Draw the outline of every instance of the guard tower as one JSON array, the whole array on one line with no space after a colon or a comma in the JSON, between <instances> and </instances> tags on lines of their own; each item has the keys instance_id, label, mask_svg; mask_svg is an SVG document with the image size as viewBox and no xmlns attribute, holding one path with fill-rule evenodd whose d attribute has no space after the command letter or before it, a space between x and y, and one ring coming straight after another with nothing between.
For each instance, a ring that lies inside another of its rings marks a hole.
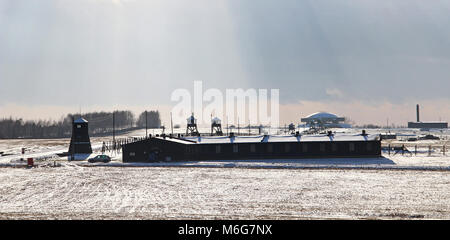
<instances>
[{"instance_id":1,"label":"guard tower","mask_svg":"<svg viewBox=\"0 0 450 240\"><path fill-rule=\"evenodd\" d=\"M221 126L221 120L218 118L216 117L211 120L211 135L214 136L212 135L222 136L223 134Z\"/></svg>"},{"instance_id":2,"label":"guard tower","mask_svg":"<svg viewBox=\"0 0 450 240\"><path fill-rule=\"evenodd\" d=\"M295 126L292 122L290 125L289 123L288 130L291 134L293 134L295 133Z\"/></svg>"},{"instance_id":3,"label":"guard tower","mask_svg":"<svg viewBox=\"0 0 450 240\"><path fill-rule=\"evenodd\" d=\"M187 119L187 124L186 135L189 136L198 136L199 134L197 126L197 121L194 117L194 114L193 114L188 118Z\"/></svg>"},{"instance_id":4,"label":"guard tower","mask_svg":"<svg viewBox=\"0 0 450 240\"><path fill-rule=\"evenodd\" d=\"M69 150L69 154L91 154L92 152L91 144L88 129L88 121L82 118L73 121L72 135Z\"/></svg>"}]
</instances>

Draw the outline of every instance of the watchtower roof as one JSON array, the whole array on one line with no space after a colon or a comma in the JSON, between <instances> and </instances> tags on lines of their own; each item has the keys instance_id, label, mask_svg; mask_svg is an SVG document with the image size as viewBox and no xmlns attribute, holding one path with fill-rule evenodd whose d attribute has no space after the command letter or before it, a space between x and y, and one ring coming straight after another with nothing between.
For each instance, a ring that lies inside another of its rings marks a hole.
<instances>
[{"instance_id":1,"label":"watchtower roof","mask_svg":"<svg viewBox=\"0 0 450 240\"><path fill-rule=\"evenodd\" d=\"M85 119L83 118L79 118L75 120L74 123L87 123L89 122Z\"/></svg>"}]
</instances>

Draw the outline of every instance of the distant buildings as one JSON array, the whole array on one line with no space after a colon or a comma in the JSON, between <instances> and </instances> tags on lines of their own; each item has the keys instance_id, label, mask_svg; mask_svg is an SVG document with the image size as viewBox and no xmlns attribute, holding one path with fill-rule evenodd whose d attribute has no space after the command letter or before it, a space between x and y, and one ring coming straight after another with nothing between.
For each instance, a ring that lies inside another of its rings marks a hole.
<instances>
[{"instance_id":1,"label":"distant buildings","mask_svg":"<svg viewBox=\"0 0 450 240\"><path fill-rule=\"evenodd\" d=\"M412 128L429 129L441 129L448 128L448 123L446 122L408 122L408 128Z\"/></svg>"},{"instance_id":2,"label":"distant buildings","mask_svg":"<svg viewBox=\"0 0 450 240\"><path fill-rule=\"evenodd\" d=\"M439 129L448 128L448 123L446 122L437 121L427 122L421 122L420 119L420 113L419 104L417 104L416 107L416 122L408 122L408 128L412 128L429 129Z\"/></svg>"},{"instance_id":3,"label":"distant buildings","mask_svg":"<svg viewBox=\"0 0 450 240\"><path fill-rule=\"evenodd\" d=\"M317 128L349 128L352 126L351 125L344 123L345 119L344 117L339 117L336 115L331 113L323 112L318 112L301 119L301 122L305 123L308 127Z\"/></svg>"}]
</instances>

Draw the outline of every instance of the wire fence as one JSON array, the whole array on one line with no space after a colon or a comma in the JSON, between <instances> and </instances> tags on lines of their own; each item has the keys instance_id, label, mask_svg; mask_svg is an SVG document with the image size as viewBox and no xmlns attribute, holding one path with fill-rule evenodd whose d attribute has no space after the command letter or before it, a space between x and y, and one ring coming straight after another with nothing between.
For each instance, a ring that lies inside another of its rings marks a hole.
<instances>
[{"instance_id":1,"label":"wire fence","mask_svg":"<svg viewBox=\"0 0 450 240\"><path fill-rule=\"evenodd\" d=\"M148 139L148 137L130 137L128 138L123 138L114 140L116 141L111 141L103 142L101 150L102 154L106 153L104 152L115 153L120 153L124 145Z\"/></svg>"},{"instance_id":2,"label":"wire fence","mask_svg":"<svg viewBox=\"0 0 450 240\"><path fill-rule=\"evenodd\" d=\"M438 145L434 144L425 145L423 144L410 145L402 144L388 144L386 145L382 145L382 152L390 156L400 155L405 156L431 156L429 157L438 156L447 156L448 152L448 146L445 144Z\"/></svg>"}]
</instances>

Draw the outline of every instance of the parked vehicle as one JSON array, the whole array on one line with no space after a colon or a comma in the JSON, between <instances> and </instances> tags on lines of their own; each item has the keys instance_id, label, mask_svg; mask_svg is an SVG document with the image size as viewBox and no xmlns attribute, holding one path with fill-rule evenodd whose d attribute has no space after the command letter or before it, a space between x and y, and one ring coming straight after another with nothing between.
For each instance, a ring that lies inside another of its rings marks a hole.
<instances>
[{"instance_id":1,"label":"parked vehicle","mask_svg":"<svg viewBox=\"0 0 450 240\"><path fill-rule=\"evenodd\" d=\"M101 162L106 163L110 162L111 160L111 158L107 155L97 155L96 157L88 159L88 162L93 163Z\"/></svg>"}]
</instances>

